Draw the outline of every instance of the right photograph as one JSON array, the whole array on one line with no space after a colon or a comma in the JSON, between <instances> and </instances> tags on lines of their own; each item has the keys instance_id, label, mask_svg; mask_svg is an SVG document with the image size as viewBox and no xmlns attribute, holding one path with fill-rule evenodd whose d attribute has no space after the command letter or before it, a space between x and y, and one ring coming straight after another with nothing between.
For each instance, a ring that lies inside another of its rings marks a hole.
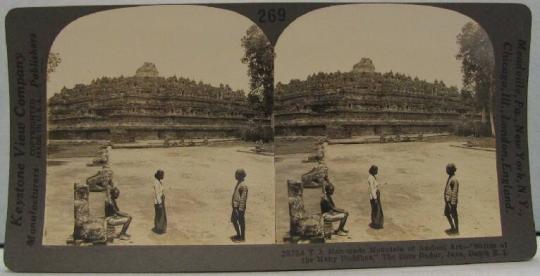
<instances>
[{"instance_id":1,"label":"right photograph","mask_svg":"<svg viewBox=\"0 0 540 276\"><path fill-rule=\"evenodd\" d=\"M276 243L356 242L393 241L502 236L496 159L494 55L491 41L481 26L465 15L446 9L420 5L372 4L351 4L319 9L306 14L291 23L281 35L275 47L276 56L274 70L275 87L273 121L275 131Z\"/></svg>"}]
</instances>

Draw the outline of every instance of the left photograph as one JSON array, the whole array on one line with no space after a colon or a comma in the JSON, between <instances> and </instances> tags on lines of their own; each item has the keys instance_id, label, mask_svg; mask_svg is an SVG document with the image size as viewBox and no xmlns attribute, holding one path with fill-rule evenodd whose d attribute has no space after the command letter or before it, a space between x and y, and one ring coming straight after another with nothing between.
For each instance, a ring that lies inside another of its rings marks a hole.
<instances>
[{"instance_id":1,"label":"left photograph","mask_svg":"<svg viewBox=\"0 0 540 276\"><path fill-rule=\"evenodd\" d=\"M247 18L231 11L203 6L178 5L174 6L150 6L113 9L84 16L70 23L56 38L49 53L47 76L47 129L48 133L45 213L43 244L56 246L205 245L269 244L275 243L275 205L273 136L270 119L273 101L273 48L261 30Z\"/></svg>"}]
</instances>

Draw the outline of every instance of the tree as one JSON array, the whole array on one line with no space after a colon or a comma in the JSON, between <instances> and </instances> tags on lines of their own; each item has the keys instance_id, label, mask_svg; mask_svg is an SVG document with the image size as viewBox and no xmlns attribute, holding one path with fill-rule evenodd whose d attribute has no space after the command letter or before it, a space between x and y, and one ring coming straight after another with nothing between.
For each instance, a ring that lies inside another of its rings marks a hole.
<instances>
[{"instance_id":1,"label":"tree","mask_svg":"<svg viewBox=\"0 0 540 276\"><path fill-rule=\"evenodd\" d=\"M47 70L47 78L49 78L49 75L54 72L61 62L62 60L60 57L59 53L50 52L48 57Z\"/></svg>"},{"instance_id":2,"label":"tree","mask_svg":"<svg viewBox=\"0 0 540 276\"><path fill-rule=\"evenodd\" d=\"M461 90L460 95L462 101L465 102L470 102L474 101L474 97L473 92L464 88L464 89Z\"/></svg>"},{"instance_id":3,"label":"tree","mask_svg":"<svg viewBox=\"0 0 540 276\"><path fill-rule=\"evenodd\" d=\"M482 123L487 123L486 113L489 113L489 119L492 137L495 135L494 120L494 69L495 65L493 49L491 42L487 34L482 27L477 24L472 22L468 22L463 27L460 34L457 37L457 42L460 48L456 58L461 61L462 65L463 79L463 86L468 90L474 91L475 105L477 109L481 111L482 117Z\"/></svg>"},{"instance_id":4,"label":"tree","mask_svg":"<svg viewBox=\"0 0 540 276\"><path fill-rule=\"evenodd\" d=\"M275 53L272 45L265 35L257 25L252 25L241 40L241 44L245 51L241 60L243 64L248 64L248 75L250 78L250 90L248 94L248 100L252 106L262 112L267 116L272 115L273 105L273 74Z\"/></svg>"}]
</instances>

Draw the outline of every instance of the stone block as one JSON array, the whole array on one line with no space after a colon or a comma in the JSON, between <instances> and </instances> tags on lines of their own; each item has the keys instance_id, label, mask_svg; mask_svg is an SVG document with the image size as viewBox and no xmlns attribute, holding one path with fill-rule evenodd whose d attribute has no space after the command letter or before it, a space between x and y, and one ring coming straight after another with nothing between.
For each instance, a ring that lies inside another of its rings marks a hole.
<instances>
[{"instance_id":1,"label":"stone block","mask_svg":"<svg viewBox=\"0 0 540 276\"><path fill-rule=\"evenodd\" d=\"M91 216L97 218L104 218L105 216L105 204L107 197L107 192L105 191L102 191L98 192L90 192L89 199L89 208Z\"/></svg>"},{"instance_id":2,"label":"stone block","mask_svg":"<svg viewBox=\"0 0 540 276\"><path fill-rule=\"evenodd\" d=\"M302 183L304 188L322 188L327 182L328 184L328 167L325 165L321 164L313 168L308 172L302 175L301 180L302 178Z\"/></svg>"},{"instance_id":3,"label":"stone block","mask_svg":"<svg viewBox=\"0 0 540 276\"><path fill-rule=\"evenodd\" d=\"M290 220L290 227L289 236L286 240L293 242L297 242L301 240L320 240L323 235L323 229L321 215L319 214L307 214L305 210L303 198L303 187L302 182L293 180L287 180L288 191L289 199L288 197Z\"/></svg>"}]
</instances>

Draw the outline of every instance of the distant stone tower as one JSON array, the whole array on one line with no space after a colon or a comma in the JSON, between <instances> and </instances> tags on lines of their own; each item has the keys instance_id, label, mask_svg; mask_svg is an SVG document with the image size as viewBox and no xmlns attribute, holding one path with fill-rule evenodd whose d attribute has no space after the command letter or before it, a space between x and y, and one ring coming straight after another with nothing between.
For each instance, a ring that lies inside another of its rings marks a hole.
<instances>
[{"instance_id":1,"label":"distant stone tower","mask_svg":"<svg viewBox=\"0 0 540 276\"><path fill-rule=\"evenodd\" d=\"M352 71L354 72L363 73L371 73L375 72L375 67L372 60L369 58L361 58L360 62L356 63L353 67Z\"/></svg>"},{"instance_id":2,"label":"distant stone tower","mask_svg":"<svg viewBox=\"0 0 540 276\"><path fill-rule=\"evenodd\" d=\"M141 66L141 67L137 69L135 76L138 77L158 77L159 73L154 63L146 62Z\"/></svg>"}]
</instances>

